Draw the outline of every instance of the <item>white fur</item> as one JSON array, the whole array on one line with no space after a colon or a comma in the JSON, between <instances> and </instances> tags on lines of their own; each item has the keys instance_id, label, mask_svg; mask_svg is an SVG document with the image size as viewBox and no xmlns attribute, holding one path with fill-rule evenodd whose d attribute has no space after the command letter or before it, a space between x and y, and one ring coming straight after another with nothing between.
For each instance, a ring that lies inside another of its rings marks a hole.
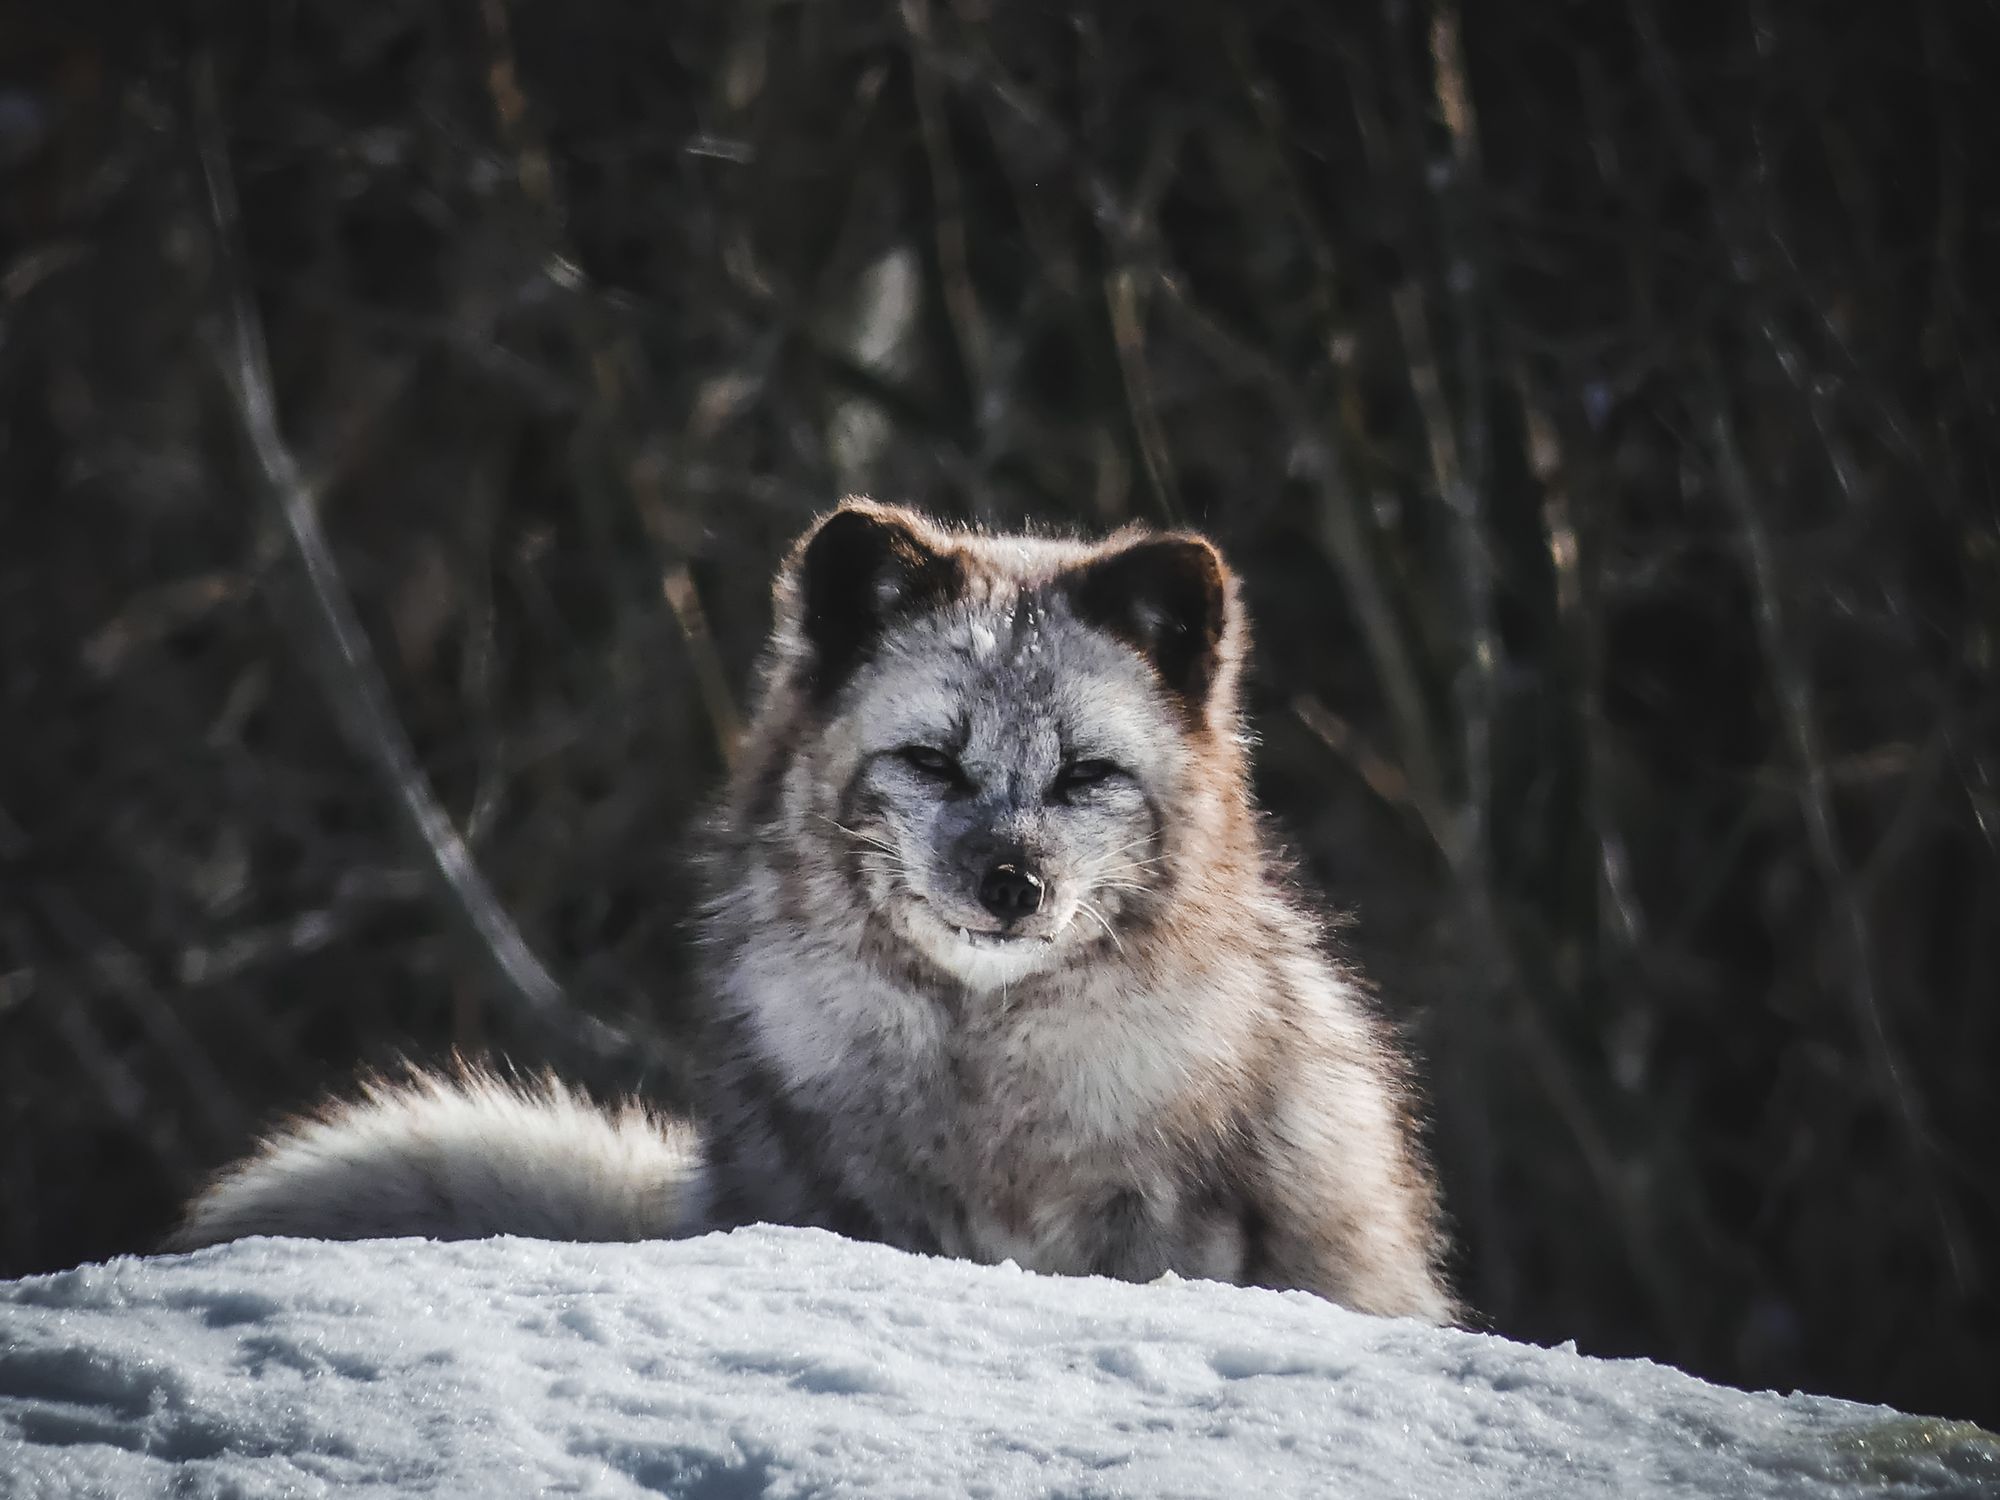
<instances>
[{"instance_id":1,"label":"white fur","mask_svg":"<svg viewBox=\"0 0 2000 1500\"><path fill-rule=\"evenodd\" d=\"M633 1106L605 1112L554 1080L518 1085L478 1072L454 1078L418 1074L405 1083L370 1085L359 1100L286 1126L196 1200L169 1248L182 1249L258 1234L322 1238L422 1236L455 1240L502 1233L558 1239L619 1240L674 1236L698 1225L704 1213L704 1182L698 1141L692 1128Z\"/></svg>"},{"instance_id":2,"label":"white fur","mask_svg":"<svg viewBox=\"0 0 2000 1500\"><path fill-rule=\"evenodd\" d=\"M1057 918L1064 924L1052 938L1026 938L1004 941L982 934L965 934L921 913L912 913L899 927L922 953L978 993L990 993L1056 966L1065 956L1068 917Z\"/></svg>"}]
</instances>

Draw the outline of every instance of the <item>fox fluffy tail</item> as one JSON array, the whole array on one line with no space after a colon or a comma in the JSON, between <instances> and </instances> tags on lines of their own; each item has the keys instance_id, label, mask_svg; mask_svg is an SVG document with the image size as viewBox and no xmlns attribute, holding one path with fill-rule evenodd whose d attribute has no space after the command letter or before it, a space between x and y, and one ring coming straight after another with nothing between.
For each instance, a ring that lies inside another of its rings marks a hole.
<instances>
[{"instance_id":1,"label":"fox fluffy tail","mask_svg":"<svg viewBox=\"0 0 2000 1500\"><path fill-rule=\"evenodd\" d=\"M706 1216L706 1181L699 1135L693 1127L635 1104L604 1111L552 1079L520 1084L470 1069L453 1077L418 1072L406 1080L366 1082L360 1096L281 1127L196 1199L164 1248L181 1251L257 1234L339 1239L414 1236L461 1240L503 1234L562 1240L613 1241L674 1237L700 1231Z\"/></svg>"}]
</instances>

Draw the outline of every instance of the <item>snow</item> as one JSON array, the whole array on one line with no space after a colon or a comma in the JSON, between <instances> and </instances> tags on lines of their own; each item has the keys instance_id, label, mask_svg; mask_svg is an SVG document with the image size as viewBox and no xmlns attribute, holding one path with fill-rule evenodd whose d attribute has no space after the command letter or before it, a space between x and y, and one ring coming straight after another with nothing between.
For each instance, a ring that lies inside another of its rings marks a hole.
<instances>
[{"instance_id":1,"label":"snow","mask_svg":"<svg viewBox=\"0 0 2000 1500\"><path fill-rule=\"evenodd\" d=\"M762 1228L680 1242L622 1244L245 1241L189 1256L129 1259L0 1286L0 1497L175 1495L217 1497L424 1492L452 1496L1066 1496L1391 1497L2000 1495L2000 1442L1974 1428L1825 1399L1736 1393L1643 1361L1613 1362L1348 1312L1309 1297L1178 1281L1136 1286L909 1256L811 1231Z\"/></svg>"}]
</instances>

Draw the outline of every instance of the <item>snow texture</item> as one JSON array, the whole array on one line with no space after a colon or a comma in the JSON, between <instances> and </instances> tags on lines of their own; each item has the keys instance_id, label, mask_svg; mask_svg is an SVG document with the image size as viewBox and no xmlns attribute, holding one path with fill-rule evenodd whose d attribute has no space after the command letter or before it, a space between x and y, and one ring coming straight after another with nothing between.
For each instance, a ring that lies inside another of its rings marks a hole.
<instances>
[{"instance_id":1,"label":"snow texture","mask_svg":"<svg viewBox=\"0 0 2000 1500\"><path fill-rule=\"evenodd\" d=\"M674 1243L621 1244L246 1241L188 1256L130 1259L0 1286L0 1496L241 1497L418 1492L454 1496L1067 1496L1383 1497L2000 1495L2000 1442L1974 1428L1819 1398L1739 1394L1646 1362L1612 1362L1348 1312L1309 1297L1176 1281L1138 1286L919 1258L810 1231L762 1228Z\"/></svg>"}]
</instances>

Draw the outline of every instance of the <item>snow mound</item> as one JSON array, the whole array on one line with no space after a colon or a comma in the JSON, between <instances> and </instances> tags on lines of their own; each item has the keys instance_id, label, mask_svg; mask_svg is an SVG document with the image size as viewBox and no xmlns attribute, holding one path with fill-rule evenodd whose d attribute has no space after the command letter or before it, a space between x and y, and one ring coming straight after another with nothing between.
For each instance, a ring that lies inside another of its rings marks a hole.
<instances>
[{"instance_id":1,"label":"snow mound","mask_svg":"<svg viewBox=\"0 0 2000 1500\"><path fill-rule=\"evenodd\" d=\"M0 1286L0 1497L363 1494L671 1496L1339 1496L1372 1497L2000 1495L2000 1442L1974 1428L1825 1399L1735 1393L1646 1362L1607 1362L1484 1336L1356 1315L1309 1297L1182 1282L1136 1286L915 1257L810 1231L761 1228L685 1242L636 1244L247 1241L187 1256L124 1260Z\"/></svg>"}]
</instances>

